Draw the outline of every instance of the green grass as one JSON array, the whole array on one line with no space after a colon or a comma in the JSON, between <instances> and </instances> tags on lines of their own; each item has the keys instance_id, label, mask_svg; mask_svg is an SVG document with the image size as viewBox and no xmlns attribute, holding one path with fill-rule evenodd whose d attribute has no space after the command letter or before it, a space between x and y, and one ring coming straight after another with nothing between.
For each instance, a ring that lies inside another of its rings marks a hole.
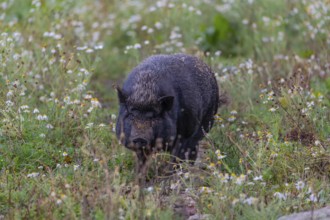
<instances>
[{"instance_id":1,"label":"green grass","mask_svg":"<svg viewBox=\"0 0 330 220\"><path fill-rule=\"evenodd\" d=\"M209 215L211 219L275 219L286 214L325 206L330 204L330 135L330 71L329 54L330 12L327 0L300 2L267 0L241 1L156 1L24 1L14 0L1 3L0 20L0 141L0 218L15 219L166 219L179 218L171 206L182 198L182 191L195 200L199 213ZM229 104L219 109L215 125L210 133L204 140L205 149L201 161L203 169L186 166L171 179L163 179L160 167L168 160L166 155L157 154L153 156L146 188L140 187L135 178L135 156L118 143L114 133L115 119L118 109L117 99L114 84L120 85L133 67L152 54L182 52L198 56L211 66L216 74L221 90L227 93L230 100Z\"/></svg>"}]
</instances>

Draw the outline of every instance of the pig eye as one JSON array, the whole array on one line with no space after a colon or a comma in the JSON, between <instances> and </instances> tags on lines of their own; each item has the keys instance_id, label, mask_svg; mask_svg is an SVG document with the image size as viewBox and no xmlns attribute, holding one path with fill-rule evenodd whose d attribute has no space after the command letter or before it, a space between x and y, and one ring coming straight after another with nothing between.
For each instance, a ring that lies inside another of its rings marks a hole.
<instances>
[{"instance_id":1,"label":"pig eye","mask_svg":"<svg viewBox=\"0 0 330 220\"><path fill-rule=\"evenodd\" d=\"M129 108L128 114L131 116L141 118L151 119L157 117L157 112L152 109L143 109L143 110L135 108L131 108L130 110Z\"/></svg>"},{"instance_id":2,"label":"pig eye","mask_svg":"<svg viewBox=\"0 0 330 220\"><path fill-rule=\"evenodd\" d=\"M145 115L147 118L151 118L155 117L155 112L151 111L147 111L146 113L145 111Z\"/></svg>"},{"instance_id":3,"label":"pig eye","mask_svg":"<svg viewBox=\"0 0 330 220\"><path fill-rule=\"evenodd\" d=\"M137 116L141 113L140 112L138 109L135 108L132 108L129 112L130 115Z\"/></svg>"}]
</instances>

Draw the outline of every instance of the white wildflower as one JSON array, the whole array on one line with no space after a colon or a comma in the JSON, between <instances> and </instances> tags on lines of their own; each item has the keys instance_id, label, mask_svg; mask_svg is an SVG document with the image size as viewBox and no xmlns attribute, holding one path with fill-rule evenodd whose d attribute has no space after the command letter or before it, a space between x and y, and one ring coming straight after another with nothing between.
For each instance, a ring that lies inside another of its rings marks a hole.
<instances>
[{"instance_id":1,"label":"white wildflower","mask_svg":"<svg viewBox=\"0 0 330 220\"><path fill-rule=\"evenodd\" d=\"M26 176L29 178L35 178L39 176L39 173L38 172L34 172L29 174Z\"/></svg>"},{"instance_id":2,"label":"white wildflower","mask_svg":"<svg viewBox=\"0 0 330 220\"><path fill-rule=\"evenodd\" d=\"M232 205L235 206L239 201L239 199L235 198L234 200L233 198Z\"/></svg>"},{"instance_id":3,"label":"white wildflower","mask_svg":"<svg viewBox=\"0 0 330 220\"><path fill-rule=\"evenodd\" d=\"M140 49L141 48L141 44L137 43L136 44L135 43L133 47L135 48L133 49Z\"/></svg>"},{"instance_id":4,"label":"white wildflower","mask_svg":"<svg viewBox=\"0 0 330 220\"><path fill-rule=\"evenodd\" d=\"M314 101L310 101L312 102L308 102L306 103L308 108L310 108L314 106L315 105Z\"/></svg>"},{"instance_id":5,"label":"white wildflower","mask_svg":"<svg viewBox=\"0 0 330 220\"><path fill-rule=\"evenodd\" d=\"M271 139L273 136L271 133L267 132L267 136L266 134L267 139Z\"/></svg>"},{"instance_id":6,"label":"white wildflower","mask_svg":"<svg viewBox=\"0 0 330 220\"><path fill-rule=\"evenodd\" d=\"M89 113L91 113L92 112L94 108L92 107L91 107L86 111ZM86 114L86 116L87 116L87 115Z\"/></svg>"},{"instance_id":7,"label":"white wildflower","mask_svg":"<svg viewBox=\"0 0 330 220\"><path fill-rule=\"evenodd\" d=\"M280 200L286 200L287 198L287 196L284 192L284 194L280 192L276 192L272 195L275 197Z\"/></svg>"},{"instance_id":8,"label":"white wildflower","mask_svg":"<svg viewBox=\"0 0 330 220\"><path fill-rule=\"evenodd\" d=\"M97 98L92 98L91 100L91 104L93 108L101 108L102 106L100 102L99 102Z\"/></svg>"},{"instance_id":9,"label":"white wildflower","mask_svg":"<svg viewBox=\"0 0 330 220\"><path fill-rule=\"evenodd\" d=\"M99 50L103 49L104 45L102 44L97 44L99 45L95 45L94 48L95 50Z\"/></svg>"},{"instance_id":10,"label":"white wildflower","mask_svg":"<svg viewBox=\"0 0 330 220\"><path fill-rule=\"evenodd\" d=\"M80 165L74 165L74 170L75 172L78 168L79 170Z\"/></svg>"},{"instance_id":11,"label":"white wildflower","mask_svg":"<svg viewBox=\"0 0 330 220\"><path fill-rule=\"evenodd\" d=\"M8 100L6 102L6 106L8 107L12 107L14 104L12 101Z\"/></svg>"},{"instance_id":12,"label":"white wildflower","mask_svg":"<svg viewBox=\"0 0 330 220\"><path fill-rule=\"evenodd\" d=\"M295 185L297 190L301 190L305 187L305 183L302 181L298 181Z\"/></svg>"},{"instance_id":13,"label":"white wildflower","mask_svg":"<svg viewBox=\"0 0 330 220\"><path fill-rule=\"evenodd\" d=\"M243 19L242 22L242 24L246 25L249 24L249 20L247 19Z\"/></svg>"},{"instance_id":14,"label":"white wildflower","mask_svg":"<svg viewBox=\"0 0 330 220\"><path fill-rule=\"evenodd\" d=\"M257 203L258 202L258 198L252 197L250 197L246 199L242 202L245 204L252 205Z\"/></svg>"},{"instance_id":15,"label":"white wildflower","mask_svg":"<svg viewBox=\"0 0 330 220\"><path fill-rule=\"evenodd\" d=\"M257 176L252 179L255 181L262 181L263 179L262 175L258 176Z\"/></svg>"},{"instance_id":16,"label":"white wildflower","mask_svg":"<svg viewBox=\"0 0 330 220\"><path fill-rule=\"evenodd\" d=\"M86 53L93 53L95 51L93 49L89 48L86 50Z\"/></svg>"},{"instance_id":17,"label":"white wildflower","mask_svg":"<svg viewBox=\"0 0 330 220\"><path fill-rule=\"evenodd\" d=\"M150 186L145 190L148 192L153 192L154 190L155 189L151 186Z\"/></svg>"},{"instance_id":18,"label":"white wildflower","mask_svg":"<svg viewBox=\"0 0 330 220\"><path fill-rule=\"evenodd\" d=\"M80 50L85 50L89 47L85 46L80 46L82 47L78 47L75 49L82 51Z\"/></svg>"},{"instance_id":19,"label":"white wildflower","mask_svg":"<svg viewBox=\"0 0 330 220\"><path fill-rule=\"evenodd\" d=\"M236 177L236 181L234 182L238 185L242 185L245 181L246 179L246 175L242 174L238 177Z\"/></svg>"},{"instance_id":20,"label":"white wildflower","mask_svg":"<svg viewBox=\"0 0 330 220\"><path fill-rule=\"evenodd\" d=\"M93 127L94 123L88 123L85 128L85 129L89 129L89 128Z\"/></svg>"},{"instance_id":21,"label":"white wildflower","mask_svg":"<svg viewBox=\"0 0 330 220\"><path fill-rule=\"evenodd\" d=\"M203 186L202 188L201 186L199 192L202 193L211 193L213 190L211 188Z\"/></svg>"},{"instance_id":22,"label":"white wildflower","mask_svg":"<svg viewBox=\"0 0 330 220\"><path fill-rule=\"evenodd\" d=\"M277 109L273 107L268 110L271 112L275 112Z\"/></svg>"},{"instance_id":23,"label":"white wildflower","mask_svg":"<svg viewBox=\"0 0 330 220\"><path fill-rule=\"evenodd\" d=\"M13 91L11 90L10 89L7 93L7 98L9 98L13 96Z\"/></svg>"},{"instance_id":24,"label":"white wildflower","mask_svg":"<svg viewBox=\"0 0 330 220\"><path fill-rule=\"evenodd\" d=\"M227 120L230 122L232 122L236 120L236 117L234 116L230 116Z\"/></svg>"},{"instance_id":25,"label":"white wildflower","mask_svg":"<svg viewBox=\"0 0 330 220\"><path fill-rule=\"evenodd\" d=\"M148 26L144 25L141 27L142 32L143 31L144 31L148 29Z\"/></svg>"},{"instance_id":26,"label":"white wildflower","mask_svg":"<svg viewBox=\"0 0 330 220\"><path fill-rule=\"evenodd\" d=\"M18 54L14 54L13 57L13 58L16 62L20 57L20 55Z\"/></svg>"},{"instance_id":27,"label":"white wildflower","mask_svg":"<svg viewBox=\"0 0 330 220\"><path fill-rule=\"evenodd\" d=\"M237 115L237 111L235 110L233 110L229 113L232 115Z\"/></svg>"},{"instance_id":28,"label":"white wildflower","mask_svg":"<svg viewBox=\"0 0 330 220\"><path fill-rule=\"evenodd\" d=\"M48 116L47 115L43 115L39 114L37 117L37 120L42 121L47 121L48 120Z\"/></svg>"},{"instance_id":29,"label":"white wildflower","mask_svg":"<svg viewBox=\"0 0 330 220\"><path fill-rule=\"evenodd\" d=\"M86 99L92 99L93 98L92 95L88 94L86 94L85 96L84 94L84 99L88 100Z\"/></svg>"},{"instance_id":30,"label":"white wildflower","mask_svg":"<svg viewBox=\"0 0 330 220\"><path fill-rule=\"evenodd\" d=\"M58 205L62 204L62 200L61 199L57 199L56 202L57 206Z\"/></svg>"},{"instance_id":31,"label":"white wildflower","mask_svg":"<svg viewBox=\"0 0 330 220\"><path fill-rule=\"evenodd\" d=\"M217 156L218 160L221 160L225 158L227 156L222 154L221 154L220 150L216 150L216 152L215 152Z\"/></svg>"},{"instance_id":32,"label":"white wildflower","mask_svg":"<svg viewBox=\"0 0 330 220\"><path fill-rule=\"evenodd\" d=\"M63 102L69 105L70 104L71 104L70 98L71 97L67 96L63 99Z\"/></svg>"},{"instance_id":33,"label":"white wildflower","mask_svg":"<svg viewBox=\"0 0 330 220\"><path fill-rule=\"evenodd\" d=\"M155 26L157 29L161 29L163 27L162 23L158 22L157 23L156 21Z\"/></svg>"},{"instance_id":34,"label":"white wildflower","mask_svg":"<svg viewBox=\"0 0 330 220\"><path fill-rule=\"evenodd\" d=\"M312 202L317 202L318 200L317 196L313 193L309 196L309 200Z\"/></svg>"},{"instance_id":35,"label":"white wildflower","mask_svg":"<svg viewBox=\"0 0 330 220\"><path fill-rule=\"evenodd\" d=\"M217 51L214 53L216 54L214 55L219 57L221 55L221 51Z\"/></svg>"}]
</instances>

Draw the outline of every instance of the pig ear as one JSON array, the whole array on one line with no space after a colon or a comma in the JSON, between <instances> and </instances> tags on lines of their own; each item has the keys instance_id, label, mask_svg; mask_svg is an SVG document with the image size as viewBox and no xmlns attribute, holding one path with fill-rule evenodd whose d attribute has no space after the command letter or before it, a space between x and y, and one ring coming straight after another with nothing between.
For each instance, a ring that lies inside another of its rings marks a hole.
<instances>
[{"instance_id":1,"label":"pig ear","mask_svg":"<svg viewBox=\"0 0 330 220\"><path fill-rule=\"evenodd\" d=\"M116 87L118 98L120 103L125 104L123 103L127 103L126 102L127 97L126 96L123 92L119 87Z\"/></svg>"},{"instance_id":2,"label":"pig ear","mask_svg":"<svg viewBox=\"0 0 330 220\"><path fill-rule=\"evenodd\" d=\"M162 107L162 110L167 111L171 110L171 109L173 105L174 97L172 96L164 96L158 99L158 100Z\"/></svg>"}]
</instances>

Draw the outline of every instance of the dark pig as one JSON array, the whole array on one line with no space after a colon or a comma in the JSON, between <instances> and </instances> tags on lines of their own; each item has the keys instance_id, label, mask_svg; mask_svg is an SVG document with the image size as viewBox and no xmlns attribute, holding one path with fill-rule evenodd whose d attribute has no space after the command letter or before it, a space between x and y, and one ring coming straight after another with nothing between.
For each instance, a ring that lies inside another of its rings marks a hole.
<instances>
[{"instance_id":1,"label":"dark pig","mask_svg":"<svg viewBox=\"0 0 330 220\"><path fill-rule=\"evenodd\" d=\"M119 114L116 127L116 133L118 138L127 148L135 151L137 155L140 167L145 164L148 156L155 150L163 150L171 152L172 155L182 160L195 161L198 152L197 147L198 143L211 128L219 105L219 92L217 83L213 72L207 65L197 58L193 56L182 54L175 54L173 55L155 55L148 58L132 70L122 88L117 88L120 105Z\"/></svg>"}]
</instances>

